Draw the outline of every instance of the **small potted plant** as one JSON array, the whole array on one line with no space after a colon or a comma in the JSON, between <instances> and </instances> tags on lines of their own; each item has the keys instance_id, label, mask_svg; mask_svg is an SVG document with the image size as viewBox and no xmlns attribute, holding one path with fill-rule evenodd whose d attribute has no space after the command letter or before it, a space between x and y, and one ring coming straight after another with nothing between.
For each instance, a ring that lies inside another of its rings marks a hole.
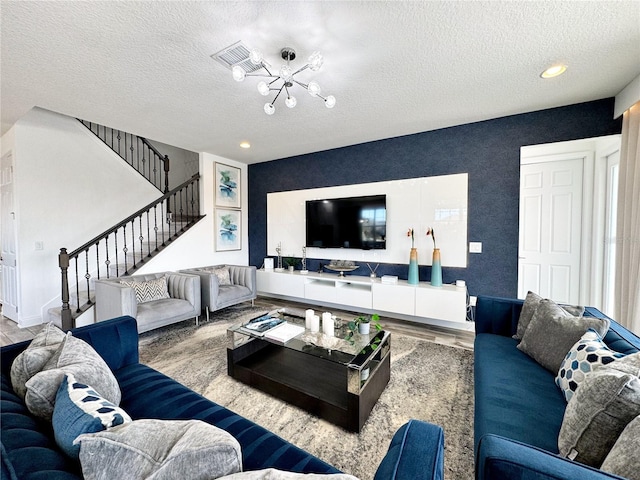
<instances>
[{"instance_id":1,"label":"small potted plant","mask_svg":"<svg viewBox=\"0 0 640 480\"><path fill-rule=\"evenodd\" d=\"M283 262L288 268L290 272L294 272L295 267L298 263L298 259L293 257L285 257L284 259L283 257Z\"/></svg>"},{"instance_id":2,"label":"small potted plant","mask_svg":"<svg viewBox=\"0 0 640 480\"><path fill-rule=\"evenodd\" d=\"M352 337L356 329L357 329L360 334L366 335L370 333L370 326L372 321L376 330L377 331L381 331L382 327L379 322L380 318L379 314L372 314L371 316L367 316L363 315L356 317L353 321L349 322L348 327L350 334L348 337L349 340Z\"/></svg>"}]
</instances>

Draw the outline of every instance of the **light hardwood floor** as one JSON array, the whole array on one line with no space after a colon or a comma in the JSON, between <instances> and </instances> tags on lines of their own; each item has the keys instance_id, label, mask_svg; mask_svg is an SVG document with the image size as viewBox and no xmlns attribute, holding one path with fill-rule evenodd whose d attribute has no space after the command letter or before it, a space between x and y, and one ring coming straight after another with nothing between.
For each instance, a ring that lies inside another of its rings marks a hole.
<instances>
[{"instance_id":1,"label":"light hardwood floor","mask_svg":"<svg viewBox=\"0 0 640 480\"><path fill-rule=\"evenodd\" d=\"M474 336L473 332L398 320L383 316L380 321L384 328L392 332L403 334L442 344L469 349L473 349ZM26 328L19 328L16 323L0 314L0 345L3 346L31 339L42 329L42 325ZM259 297L254 303L258 306L266 306L274 304L296 308L314 308L320 311L327 310L320 307L310 307L305 304L263 297ZM330 309L334 314L349 320L355 313Z\"/></svg>"}]
</instances>

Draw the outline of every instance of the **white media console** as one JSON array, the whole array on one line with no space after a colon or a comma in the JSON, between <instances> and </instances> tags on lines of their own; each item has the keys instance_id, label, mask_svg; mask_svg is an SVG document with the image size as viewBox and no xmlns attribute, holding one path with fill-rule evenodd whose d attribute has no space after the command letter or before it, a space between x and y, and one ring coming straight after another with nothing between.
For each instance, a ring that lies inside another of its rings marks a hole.
<instances>
[{"instance_id":1,"label":"white media console","mask_svg":"<svg viewBox=\"0 0 640 480\"><path fill-rule=\"evenodd\" d=\"M332 273L314 273L302 274L298 271L291 272L287 271L281 272L261 269L257 271L257 290L260 295L286 299L341 309L350 308L357 312L374 313L411 321L467 330L473 329L473 323L466 322L467 304L467 288L453 285L445 285L436 288L425 282L421 282L417 285L410 285L404 280L398 280L397 284L383 284L379 278L351 275L343 277Z\"/></svg>"}]
</instances>

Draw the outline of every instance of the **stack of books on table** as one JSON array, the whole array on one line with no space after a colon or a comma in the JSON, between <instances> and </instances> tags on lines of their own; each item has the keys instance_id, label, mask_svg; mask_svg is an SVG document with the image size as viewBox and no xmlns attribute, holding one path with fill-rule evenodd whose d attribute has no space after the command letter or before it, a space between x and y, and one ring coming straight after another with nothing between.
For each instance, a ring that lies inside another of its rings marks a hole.
<instances>
[{"instance_id":1,"label":"stack of books on table","mask_svg":"<svg viewBox=\"0 0 640 480\"><path fill-rule=\"evenodd\" d=\"M299 335L305 331L305 327L303 326L286 322L273 328L268 331L264 334L264 337L272 341L283 344L295 337Z\"/></svg>"},{"instance_id":2,"label":"stack of books on table","mask_svg":"<svg viewBox=\"0 0 640 480\"><path fill-rule=\"evenodd\" d=\"M271 312L251 320L242 326L242 330L253 335L262 336L267 332L287 322L276 314Z\"/></svg>"}]
</instances>

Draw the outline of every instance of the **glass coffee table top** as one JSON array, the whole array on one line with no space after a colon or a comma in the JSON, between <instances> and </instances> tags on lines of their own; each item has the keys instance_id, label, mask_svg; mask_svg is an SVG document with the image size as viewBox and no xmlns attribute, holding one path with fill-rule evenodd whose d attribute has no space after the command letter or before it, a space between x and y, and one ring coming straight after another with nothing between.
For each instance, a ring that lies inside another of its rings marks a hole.
<instances>
[{"instance_id":1,"label":"glass coffee table top","mask_svg":"<svg viewBox=\"0 0 640 480\"><path fill-rule=\"evenodd\" d=\"M334 316L334 331L335 335L331 337L323 334L321 329L316 333L306 330L282 345L287 348L352 367L361 367L379 346L385 345L389 334L383 330L366 335L362 335L356 332L349 340L345 339L349 333L348 324L350 320ZM277 310L277 315L287 322L304 327L305 323L305 311L301 309L289 308L285 308ZM257 338L268 342L272 340L244 328L242 323L229 328L230 333L240 334L240 344L244 343L242 339Z\"/></svg>"}]
</instances>

